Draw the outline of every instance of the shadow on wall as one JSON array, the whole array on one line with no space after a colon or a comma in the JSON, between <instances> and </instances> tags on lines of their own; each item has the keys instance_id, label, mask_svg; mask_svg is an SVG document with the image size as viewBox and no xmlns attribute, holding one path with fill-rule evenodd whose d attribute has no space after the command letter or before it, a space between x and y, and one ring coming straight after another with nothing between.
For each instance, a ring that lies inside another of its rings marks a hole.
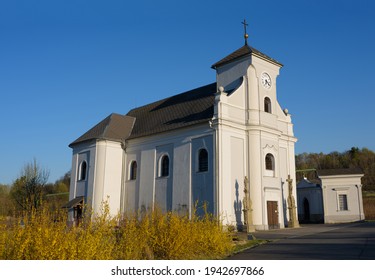
<instances>
[{"instance_id":1,"label":"shadow on wall","mask_svg":"<svg viewBox=\"0 0 375 280\"><path fill-rule=\"evenodd\" d=\"M237 180L236 179L235 188L235 194L236 198L234 202L234 207L236 222L237 230L239 231L243 231L244 226L242 220L242 202L239 198L239 185Z\"/></svg>"}]
</instances>

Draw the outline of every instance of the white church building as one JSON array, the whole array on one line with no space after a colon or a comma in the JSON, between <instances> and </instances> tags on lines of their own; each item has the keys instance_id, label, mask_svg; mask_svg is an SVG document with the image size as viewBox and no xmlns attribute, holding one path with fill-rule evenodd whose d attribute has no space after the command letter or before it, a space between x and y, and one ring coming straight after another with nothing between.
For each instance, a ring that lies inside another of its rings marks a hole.
<instances>
[{"instance_id":1,"label":"white church building","mask_svg":"<svg viewBox=\"0 0 375 280\"><path fill-rule=\"evenodd\" d=\"M256 230L265 230L273 228L283 228L288 225L288 210L286 201L288 196L288 174L293 181L293 194L296 198L295 161L295 139L290 113L279 105L277 97L277 80L282 64L247 44L247 37L243 46L211 66L216 72L216 82L169 97L131 110L125 115L112 113L69 145L73 149L70 197L70 201L67 206L70 210L72 220L79 218L81 203L88 203L95 211L99 210L103 201L108 201L112 214L149 210L157 206L163 210L192 214L195 208L198 214L202 213L202 204L205 203L208 211L216 216L226 225L233 225L240 229L244 224L244 179L248 179L250 204L253 225Z\"/></svg>"}]
</instances>

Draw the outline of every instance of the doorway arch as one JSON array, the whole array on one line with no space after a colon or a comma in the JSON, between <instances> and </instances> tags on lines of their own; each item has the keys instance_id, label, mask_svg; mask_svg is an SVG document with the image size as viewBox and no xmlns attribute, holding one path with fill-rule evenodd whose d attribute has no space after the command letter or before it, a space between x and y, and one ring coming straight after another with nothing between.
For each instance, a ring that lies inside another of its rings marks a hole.
<instances>
[{"instance_id":1,"label":"doorway arch","mask_svg":"<svg viewBox=\"0 0 375 280\"><path fill-rule=\"evenodd\" d=\"M305 222L310 222L310 208L308 199L305 197L303 201L304 217L305 218L303 218Z\"/></svg>"}]
</instances>

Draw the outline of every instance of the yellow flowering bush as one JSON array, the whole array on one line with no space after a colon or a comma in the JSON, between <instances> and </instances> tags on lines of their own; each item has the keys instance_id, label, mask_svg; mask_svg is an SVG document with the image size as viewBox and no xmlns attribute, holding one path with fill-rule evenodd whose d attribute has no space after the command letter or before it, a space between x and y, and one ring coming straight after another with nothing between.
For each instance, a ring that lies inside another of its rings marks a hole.
<instances>
[{"instance_id":1,"label":"yellow flowering bush","mask_svg":"<svg viewBox=\"0 0 375 280\"><path fill-rule=\"evenodd\" d=\"M233 250L230 235L222 228L221 223L208 214L201 218L195 217L181 216L173 212L163 213L158 209L145 213L138 213L131 215L111 217L107 205L103 203L103 209L101 213L95 215L86 209L84 221L75 227L67 227L67 214L63 212L50 214L46 208L24 215L22 219L14 219L10 222L0 217L0 259L29 260L101 260L122 259L126 260L169 259L217 259L225 256Z\"/></svg>"}]
</instances>

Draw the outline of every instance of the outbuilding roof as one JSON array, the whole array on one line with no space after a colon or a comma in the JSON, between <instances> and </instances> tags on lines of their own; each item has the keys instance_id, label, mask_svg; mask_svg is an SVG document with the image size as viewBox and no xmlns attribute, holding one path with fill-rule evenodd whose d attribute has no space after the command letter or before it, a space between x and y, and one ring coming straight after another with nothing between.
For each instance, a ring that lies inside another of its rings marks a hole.
<instances>
[{"instance_id":1,"label":"outbuilding roof","mask_svg":"<svg viewBox=\"0 0 375 280\"><path fill-rule=\"evenodd\" d=\"M302 179L302 180L297 183L297 187L298 189L315 188L320 188L320 185L312 182L305 178Z\"/></svg>"},{"instance_id":2,"label":"outbuilding roof","mask_svg":"<svg viewBox=\"0 0 375 280\"><path fill-rule=\"evenodd\" d=\"M317 173L319 177L324 176L350 175L358 175L363 174L363 170L360 168L347 168L345 169L329 169L317 170Z\"/></svg>"}]
</instances>

